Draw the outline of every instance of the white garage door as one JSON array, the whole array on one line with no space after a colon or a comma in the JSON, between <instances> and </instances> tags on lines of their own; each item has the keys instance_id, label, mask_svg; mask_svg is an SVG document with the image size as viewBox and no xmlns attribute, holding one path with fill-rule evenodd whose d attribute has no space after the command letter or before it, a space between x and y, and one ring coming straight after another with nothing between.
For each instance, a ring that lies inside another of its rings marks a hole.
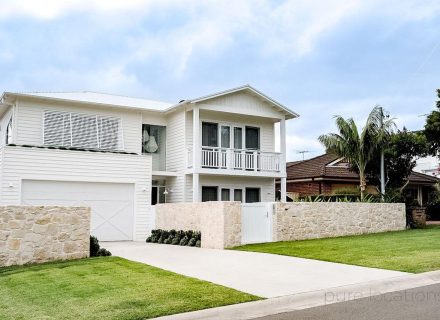
<instances>
[{"instance_id":1,"label":"white garage door","mask_svg":"<svg viewBox=\"0 0 440 320\"><path fill-rule=\"evenodd\" d=\"M134 184L108 183L74 182L54 181L28 180L23 180L22 185L22 204L29 205L54 205L77 206L86 206L91 207L92 211L91 222L91 235L96 236L99 240L104 241L133 240L134 192Z\"/></svg>"}]
</instances>

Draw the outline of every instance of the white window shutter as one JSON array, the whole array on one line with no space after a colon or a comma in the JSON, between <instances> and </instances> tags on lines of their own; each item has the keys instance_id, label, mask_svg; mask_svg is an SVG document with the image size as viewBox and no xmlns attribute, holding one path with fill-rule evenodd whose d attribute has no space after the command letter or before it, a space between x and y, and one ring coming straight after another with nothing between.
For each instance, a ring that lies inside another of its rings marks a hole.
<instances>
[{"instance_id":1,"label":"white window shutter","mask_svg":"<svg viewBox=\"0 0 440 320\"><path fill-rule=\"evenodd\" d=\"M87 114L63 112L57 111L44 111L44 145L57 146L62 146L92 149L117 150L123 150L123 140L121 122L120 118Z\"/></svg>"}]
</instances>

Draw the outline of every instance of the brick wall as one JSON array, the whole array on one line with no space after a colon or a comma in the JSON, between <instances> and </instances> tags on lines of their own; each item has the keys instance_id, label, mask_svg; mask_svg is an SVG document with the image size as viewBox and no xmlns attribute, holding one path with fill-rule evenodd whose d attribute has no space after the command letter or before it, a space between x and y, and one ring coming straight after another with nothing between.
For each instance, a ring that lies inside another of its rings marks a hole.
<instances>
[{"instance_id":1,"label":"brick wall","mask_svg":"<svg viewBox=\"0 0 440 320\"><path fill-rule=\"evenodd\" d=\"M320 182L301 182L295 183L289 182L291 183L287 183L287 192L297 193L300 196L316 195L323 194L331 194L332 190L332 188L331 184L324 182L318 183ZM321 184L321 189L320 187Z\"/></svg>"}]
</instances>

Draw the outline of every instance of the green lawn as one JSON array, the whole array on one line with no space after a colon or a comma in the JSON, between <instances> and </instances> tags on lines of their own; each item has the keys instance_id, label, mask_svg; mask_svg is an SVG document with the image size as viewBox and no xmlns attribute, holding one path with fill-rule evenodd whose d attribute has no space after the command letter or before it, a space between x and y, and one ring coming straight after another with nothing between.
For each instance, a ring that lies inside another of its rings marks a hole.
<instances>
[{"instance_id":1,"label":"green lawn","mask_svg":"<svg viewBox=\"0 0 440 320\"><path fill-rule=\"evenodd\" d=\"M183 276L146 265L115 257L106 257L20 267L0 268L0 320L37 319L142 319L207 308L256 300L260 298L231 289L203 281Z\"/></svg>"},{"instance_id":2,"label":"green lawn","mask_svg":"<svg viewBox=\"0 0 440 320\"><path fill-rule=\"evenodd\" d=\"M403 271L417 273L440 269L440 226L431 226L424 229L420 229L365 235L322 239L268 243L247 245L233 248L237 250L261 252L292 256L371 267Z\"/></svg>"}]
</instances>

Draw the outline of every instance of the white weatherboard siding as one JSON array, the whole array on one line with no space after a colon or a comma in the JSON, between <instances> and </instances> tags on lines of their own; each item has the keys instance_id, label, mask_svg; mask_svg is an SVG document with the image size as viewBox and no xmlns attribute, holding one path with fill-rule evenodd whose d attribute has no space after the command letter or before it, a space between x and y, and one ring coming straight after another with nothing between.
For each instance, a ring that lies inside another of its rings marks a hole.
<instances>
[{"instance_id":1,"label":"white weatherboard siding","mask_svg":"<svg viewBox=\"0 0 440 320\"><path fill-rule=\"evenodd\" d=\"M256 115L264 117L279 119L284 118L283 114L258 97L245 92L238 92L236 93L229 94L200 102L200 106L204 109L245 115Z\"/></svg>"},{"instance_id":2,"label":"white weatherboard siding","mask_svg":"<svg viewBox=\"0 0 440 320\"><path fill-rule=\"evenodd\" d=\"M176 172L180 174L177 177L167 178L167 186L171 191L167 196L167 202L184 202L184 172L186 165L186 155L187 155L185 147L185 115L184 111L177 111L170 114L167 119L167 145L166 160L167 158L166 167L166 171Z\"/></svg>"},{"instance_id":3,"label":"white weatherboard siding","mask_svg":"<svg viewBox=\"0 0 440 320\"><path fill-rule=\"evenodd\" d=\"M261 202L275 202L275 182L274 178L245 177L226 177L222 176L200 175L200 200L201 198L201 192L202 186L217 186L220 188L231 188L243 189L247 187L252 187L261 188ZM243 192L243 203L245 198L245 194Z\"/></svg>"},{"instance_id":4,"label":"white weatherboard siding","mask_svg":"<svg viewBox=\"0 0 440 320\"><path fill-rule=\"evenodd\" d=\"M16 107L16 124L18 128L14 142L16 144L39 145L43 145L43 114L45 110L53 110L73 112L90 114L117 117L122 119L122 125L124 144L124 151L141 154L141 139L142 117L141 112L128 110L100 107L87 107L67 104L39 103L27 101L19 101Z\"/></svg>"},{"instance_id":5,"label":"white weatherboard siding","mask_svg":"<svg viewBox=\"0 0 440 320\"><path fill-rule=\"evenodd\" d=\"M1 150L2 164L1 198L4 205L17 205L22 203L22 180L64 181L134 184L134 223L133 240L144 240L150 230L154 225L154 218L151 214L151 181L152 169L151 156L145 155L129 155L110 153L90 152L44 149L6 146Z\"/></svg>"}]
</instances>

